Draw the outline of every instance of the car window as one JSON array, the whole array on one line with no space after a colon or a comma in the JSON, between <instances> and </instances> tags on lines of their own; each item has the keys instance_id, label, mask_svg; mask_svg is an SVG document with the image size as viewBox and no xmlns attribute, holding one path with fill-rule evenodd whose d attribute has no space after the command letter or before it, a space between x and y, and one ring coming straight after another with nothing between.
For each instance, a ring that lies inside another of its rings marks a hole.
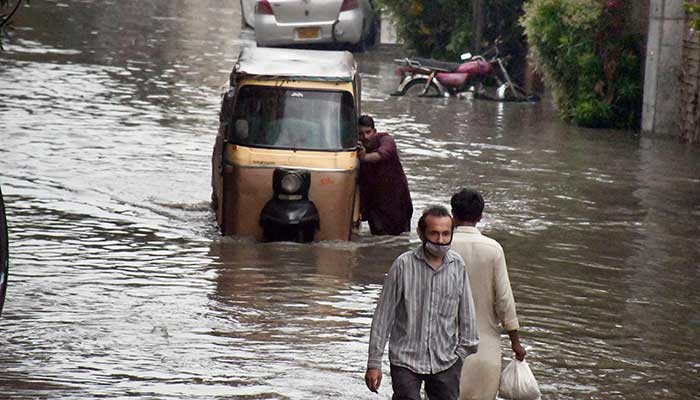
<instances>
[{"instance_id":1,"label":"car window","mask_svg":"<svg viewBox=\"0 0 700 400\"><path fill-rule=\"evenodd\" d=\"M234 108L233 119L230 124L229 141L236 144L257 147L317 150L335 150L354 149L357 139L356 117L352 95L348 92L338 91L308 90L263 86L246 85L241 88Z\"/></svg>"}]
</instances>

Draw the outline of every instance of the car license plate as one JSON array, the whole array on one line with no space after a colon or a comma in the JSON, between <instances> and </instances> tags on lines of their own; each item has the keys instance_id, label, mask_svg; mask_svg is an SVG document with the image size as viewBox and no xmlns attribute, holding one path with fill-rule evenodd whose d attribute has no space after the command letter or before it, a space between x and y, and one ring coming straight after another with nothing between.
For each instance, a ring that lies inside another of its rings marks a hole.
<instances>
[{"instance_id":1,"label":"car license plate","mask_svg":"<svg viewBox=\"0 0 700 400\"><path fill-rule=\"evenodd\" d=\"M311 27L307 27L305 28L297 28L296 33L297 31L297 38L300 39L316 39L320 37L320 30L319 28Z\"/></svg>"}]
</instances>

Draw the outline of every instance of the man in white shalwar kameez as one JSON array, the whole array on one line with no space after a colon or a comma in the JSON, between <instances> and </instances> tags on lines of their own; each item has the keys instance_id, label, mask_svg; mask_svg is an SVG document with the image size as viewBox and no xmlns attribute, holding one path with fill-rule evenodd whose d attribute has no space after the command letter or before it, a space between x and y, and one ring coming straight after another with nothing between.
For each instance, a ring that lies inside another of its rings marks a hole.
<instances>
[{"instance_id":1,"label":"man in white shalwar kameez","mask_svg":"<svg viewBox=\"0 0 700 400\"><path fill-rule=\"evenodd\" d=\"M516 359L523 360L527 353L520 343L518 334L519 324L516 313L515 303L510 284L503 249L498 242L481 234L476 225L481 219L484 207L484 200L480 193L472 189L462 189L451 197L452 212L456 228L453 236L452 249L459 253L464 259L472 291L479 331L480 341L478 352L466 358L462 370L460 385L460 400L494 400L497 394L501 375L501 348L500 337L503 328L508 333Z\"/></svg>"}]
</instances>

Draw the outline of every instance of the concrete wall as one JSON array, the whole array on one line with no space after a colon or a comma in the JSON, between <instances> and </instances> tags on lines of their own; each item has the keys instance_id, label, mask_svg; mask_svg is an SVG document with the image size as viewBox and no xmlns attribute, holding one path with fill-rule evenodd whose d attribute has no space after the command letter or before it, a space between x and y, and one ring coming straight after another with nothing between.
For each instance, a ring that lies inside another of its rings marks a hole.
<instances>
[{"instance_id":1,"label":"concrete wall","mask_svg":"<svg viewBox=\"0 0 700 400\"><path fill-rule=\"evenodd\" d=\"M696 142L700 141L700 32L692 32L686 36L684 40L682 64L683 68L683 76L681 84L680 100L681 104L681 139L687 142Z\"/></svg>"},{"instance_id":2,"label":"concrete wall","mask_svg":"<svg viewBox=\"0 0 700 400\"><path fill-rule=\"evenodd\" d=\"M395 20L392 15L387 9L381 10L380 31L380 44L397 44L398 40L396 31L395 26Z\"/></svg>"},{"instance_id":3,"label":"concrete wall","mask_svg":"<svg viewBox=\"0 0 700 400\"><path fill-rule=\"evenodd\" d=\"M685 14L683 7L684 0L649 0L649 24L647 42L642 127L642 131L647 134L678 136L680 132L680 83L683 39L686 31Z\"/></svg>"}]
</instances>

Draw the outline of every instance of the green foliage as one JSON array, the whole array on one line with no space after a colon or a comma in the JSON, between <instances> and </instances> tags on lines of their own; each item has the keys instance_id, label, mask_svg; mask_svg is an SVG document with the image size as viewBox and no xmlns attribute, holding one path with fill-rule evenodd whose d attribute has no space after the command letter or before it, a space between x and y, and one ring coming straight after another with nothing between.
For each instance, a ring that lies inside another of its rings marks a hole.
<instances>
[{"instance_id":1,"label":"green foliage","mask_svg":"<svg viewBox=\"0 0 700 400\"><path fill-rule=\"evenodd\" d=\"M482 49L472 49L473 31L473 0L377 0L382 6L392 12L395 18L398 36L417 53L422 56L451 60L458 59L459 55L467 51L478 54ZM513 54L513 48L520 46L522 29L518 24L518 20L522 13L522 4L524 0L486 0L484 4L484 47L498 37L505 38L505 50Z\"/></svg>"},{"instance_id":2,"label":"green foliage","mask_svg":"<svg viewBox=\"0 0 700 400\"><path fill-rule=\"evenodd\" d=\"M445 0L430 1L426 0L380 0L381 4L392 12L397 22L396 27L398 36L411 46L418 54L426 56L444 56L450 52L459 53L457 49L469 40L469 34L465 36L463 32L453 38L453 32L471 21L471 1ZM451 50L447 50L449 45Z\"/></svg>"},{"instance_id":3,"label":"green foliage","mask_svg":"<svg viewBox=\"0 0 700 400\"><path fill-rule=\"evenodd\" d=\"M580 100L575 106L572 114L571 121L576 125L594 128L604 128L608 127L608 122L613 116L613 112L611 106L606 102L591 95L589 98Z\"/></svg>"},{"instance_id":4,"label":"green foliage","mask_svg":"<svg viewBox=\"0 0 700 400\"><path fill-rule=\"evenodd\" d=\"M685 10L688 15L690 22L690 27L697 31L700 31L700 3L694 2L688 2L690 1L684 3Z\"/></svg>"},{"instance_id":5,"label":"green foliage","mask_svg":"<svg viewBox=\"0 0 700 400\"><path fill-rule=\"evenodd\" d=\"M521 20L537 67L543 72L547 83L551 87L558 110L562 118L577 125L598 128L638 128L641 119L642 75L640 53L636 46L637 38L623 33L623 8L620 1L582 0L529 0L524 4L525 14Z\"/></svg>"}]
</instances>

